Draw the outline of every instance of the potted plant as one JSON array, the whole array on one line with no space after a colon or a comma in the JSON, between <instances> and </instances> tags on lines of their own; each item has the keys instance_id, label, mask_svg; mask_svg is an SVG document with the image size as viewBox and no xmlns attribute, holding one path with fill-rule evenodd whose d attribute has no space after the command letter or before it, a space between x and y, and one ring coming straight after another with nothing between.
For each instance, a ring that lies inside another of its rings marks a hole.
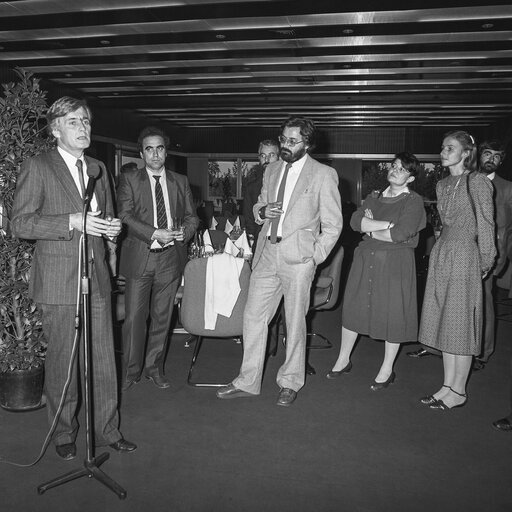
<instances>
[{"instance_id":1,"label":"potted plant","mask_svg":"<svg viewBox=\"0 0 512 512\"><path fill-rule=\"evenodd\" d=\"M39 82L32 74L21 69L15 69L20 79L16 82L3 84L0 100L0 322L0 407L11 410L29 410L40 406L42 399L44 360L46 341L43 336L41 319L38 309L28 296L28 282L33 250L33 242L14 238L10 233L9 219L17 179L22 161L48 149L50 145L42 121L47 110L46 93L40 89Z\"/></svg>"}]
</instances>

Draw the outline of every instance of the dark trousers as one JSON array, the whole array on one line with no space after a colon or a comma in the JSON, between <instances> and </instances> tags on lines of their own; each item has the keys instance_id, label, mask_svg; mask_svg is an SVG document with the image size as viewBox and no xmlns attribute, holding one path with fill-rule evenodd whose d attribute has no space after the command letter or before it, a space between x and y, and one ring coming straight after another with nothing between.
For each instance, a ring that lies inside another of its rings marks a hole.
<instances>
[{"instance_id":1,"label":"dark trousers","mask_svg":"<svg viewBox=\"0 0 512 512\"><path fill-rule=\"evenodd\" d=\"M125 318L122 329L123 347L123 373L126 384L139 379L143 371L146 375L163 374L164 359L166 353L168 337L176 293L181 281L181 273L178 255L174 246L161 253L150 253L145 271L139 278L126 278L125 295ZM149 332L146 334L148 315L150 319Z\"/></svg>"},{"instance_id":2,"label":"dark trousers","mask_svg":"<svg viewBox=\"0 0 512 512\"><path fill-rule=\"evenodd\" d=\"M99 296L93 284L91 296L90 336L92 356L90 370L92 378L92 395L95 439L97 445L106 445L116 442L122 437L118 429L119 420L117 406L117 381L112 328L112 321L110 297L106 298ZM75 331L75 315L76 307L72 305L39 304L43 318L43 329L48 341L48 346L45 362L45 390L49 424L53 422L61 397L68 371ZM64 403L62 411L54 436L55 445L60 445L74 442L77 434L78 424L76 417L78 400L79 380L78 368L83 368L83 352L79 351L72 369L71 382Z\"/></svg>"},{"instance_id":3,"label":"dark trousers","mask_svg":"<svg viewBox=\"0 0 512 512\"><path fill-rule=\"evenodd\" d=\"M483 282L484 304L483 303L484 311L484 320L482 346L482 350L478 359L486 363L487 363L495 348L495 320L494 295L495 277L491 274L486 277Z\"/></svg>"}]
</instances>

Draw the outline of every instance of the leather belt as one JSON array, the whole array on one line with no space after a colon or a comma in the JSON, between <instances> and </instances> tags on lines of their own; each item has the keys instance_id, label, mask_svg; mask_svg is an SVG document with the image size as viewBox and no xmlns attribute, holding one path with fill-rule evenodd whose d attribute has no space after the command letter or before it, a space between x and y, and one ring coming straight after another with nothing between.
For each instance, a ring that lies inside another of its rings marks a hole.
<instances>
[{"instance_id":1,"label":"leather belt","mask_svg":"<svg viewBox=\"0 0 512 512\"><path fill-rule=\"evenodd\" d=\"M276 238L276 243L280 243L282 240L282 236L281 238L280 236ZM267 238L270 242L271 238L270 235L269 237L268 235Z\"/></svg>"},{"instance_id":2,"label":"leather belt","mask_svg":"<svg viewBox=\"0 0 512 512\"><path fill-rule=\"evenodd\" d=\"M159 253L163 252L167 250L171 247L173 246L169 245L161 248L157 248L151 249L148 251L151 253Z\"/></svg>"}]
</instances>

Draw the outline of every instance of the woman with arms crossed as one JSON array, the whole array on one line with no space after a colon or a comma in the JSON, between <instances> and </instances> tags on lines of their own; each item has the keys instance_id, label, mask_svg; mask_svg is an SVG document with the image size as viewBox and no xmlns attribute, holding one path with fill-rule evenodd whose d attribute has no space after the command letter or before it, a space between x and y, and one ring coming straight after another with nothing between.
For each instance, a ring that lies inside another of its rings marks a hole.
<instances>
[{"instance_id":1,"label":"woman with arms crossed","mask_svg":"<svg viewBox=\"0 0 512 512\"><path fill-rule=\"evenodd\" d=\"M393 366L401 343L417 340L417 315L416 280L414 250L418 242L418 232L425 227L426 216L422 198L416 193L410 190L408 185L413 182L420 164L414 155L404 152L396 155L387 176L389 187L376 197L371 194L353 215L351 221L351 228L366 234L356 250L346 287L343 306L340 354L331 372L326 375L330 380L350 371L352 367L350 356L359 334L363 334L376 339L386 340L384 359L371 389L375 391L385 388L395 380Z\"/></svg>"}]
</instances>

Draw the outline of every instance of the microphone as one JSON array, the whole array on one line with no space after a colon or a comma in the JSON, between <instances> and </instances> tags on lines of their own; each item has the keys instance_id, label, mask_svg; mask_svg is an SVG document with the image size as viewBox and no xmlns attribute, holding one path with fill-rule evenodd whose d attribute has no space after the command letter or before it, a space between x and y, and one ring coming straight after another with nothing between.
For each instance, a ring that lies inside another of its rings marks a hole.
<instances>
[{"instance_id":1,"label":"microphone","mask_svg":"<svg viewBox=\"0 0 512 512\"><path fill-rule=\"evenodd\" d=\"M84 206L85 204L89 205L92 199L95 183L101 172L101 169L98 163L92 162L87 168L87 174L89 178L86 190L84 196Z\"/></svg>"}]
</instances>

